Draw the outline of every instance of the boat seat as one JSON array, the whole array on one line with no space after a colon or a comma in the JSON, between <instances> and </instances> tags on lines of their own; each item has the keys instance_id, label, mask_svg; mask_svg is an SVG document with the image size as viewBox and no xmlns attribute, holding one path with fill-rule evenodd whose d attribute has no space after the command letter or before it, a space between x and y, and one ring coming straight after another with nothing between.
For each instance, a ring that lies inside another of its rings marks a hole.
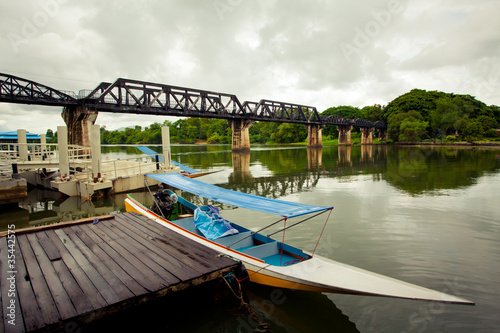
<instances>
[{"instance_id":1,"label":"boat seat","mask_svg":"<svg viewBox=\"0 0 500 333\"><path fill-rule=\"evenodd\" d=\"M263 244L251 247L242 251L244 253L251 256L258 258L263 258L271 256L279 253L278 246L278 242L274 241L272 242Z\"/></svg>"},{"instance_id":2,"label":"boat seat","mask_svg":"<svg viewBox=\"0 0 500 333\"><path fill-rule=\"evenodd\" d=\"M186 218L175 220L173 220L172 223L173 223L180 227L190 231L196 228L195 224L194 223L194 217L188 217L190 218Z\"/></svg>"},{"instance_id":3,"label":"boat seat","mask_svg":"<svg viewBox=\"0 0 500 333\"><path fill-rule=\"evenodd\" d=\"M234 249L238 249L243 247L252 246L253 244L253 238L248 236L252 233L251 231L247 231L245 232L241 232L237 234L232 235L223 237L215 240L218 244L225 246L228 246L241 239L247 237L249 237L245 239L235 244L230 248Z\"/></svg>"}]
</instances>

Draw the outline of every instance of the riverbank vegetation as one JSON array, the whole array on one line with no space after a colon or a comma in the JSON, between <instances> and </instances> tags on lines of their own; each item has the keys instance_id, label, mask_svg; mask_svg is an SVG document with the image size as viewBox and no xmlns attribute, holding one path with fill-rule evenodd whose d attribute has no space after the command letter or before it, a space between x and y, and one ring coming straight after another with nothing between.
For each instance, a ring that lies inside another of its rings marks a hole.
<instances>
[{"instance_id":1,"label":"riverbank vegetation","mask_svg":"<svg viewBox=\"0 0 500 333\"><path fill-rule=\"evenodd\" d=\"M415 89L396 98L385 106L379 105L368 106L361 108L350 106L339 106L331 107L320 113L324 116L337 115L351 119L361 118L373 121L382 121L387 124L389 139L394 142L426 142L442 143L484 141L500 141L498 130L500 123L500 107L493 105L489 106L470 95L458 95L435 91ZM154 123L144 129L139 126L128 127L124 130L108 131L104 125L101 129L101 139L103 144L161 144L161 126L170 126L171 143L231 143L231 129L226 120L218 119L186 118L172 122ZM257 122L250 129L250 142L255 143L304 143L307 139L307 131L304 125L285 123ZM323 130L323 143L328 144L338 143L338 132L335 125L327 125ZM359 128L354 128L351 134L353 143L360 141ZM55 137L57 133L47 130L47 137ZM375 130L375 136L379 135Z\"/></svg>"}]
</instances>

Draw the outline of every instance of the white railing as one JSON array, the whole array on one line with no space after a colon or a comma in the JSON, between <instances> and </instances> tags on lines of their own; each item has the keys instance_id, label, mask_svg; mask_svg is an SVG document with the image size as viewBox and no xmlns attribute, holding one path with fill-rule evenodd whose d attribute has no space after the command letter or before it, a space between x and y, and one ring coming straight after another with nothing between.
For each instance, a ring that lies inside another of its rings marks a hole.
<instances>
[{"instance_id":1,"label":"white railing","mask_svg":"<svg viewBox=\"0 0 500 333\"><path fill-rule=\"evenodd\" d=\"M0 175L5 175L10 177L12 173L12 164L20 162L37 162L50 164L59 163L59 152L57 144L53 144L27 143L23 144L15 143L6 144L1 145L6 149L0 150ZM124 159L112 160L102 160L101 169L102 177L105 173L107 178L114 178L140 175L157 169L153 167L156 163L155 158L157 155L159 162L162 158L162 154L151 155L143 155ZM77 178L81 180L93 181L91 164L92 156L90 148L76 145L68 145L69 165L72 174ZM19 158L19 148L24 145L28 147L27 161L22 161ZM163 163L158 162L161 169Z\"/></svg>"}]
</instances>

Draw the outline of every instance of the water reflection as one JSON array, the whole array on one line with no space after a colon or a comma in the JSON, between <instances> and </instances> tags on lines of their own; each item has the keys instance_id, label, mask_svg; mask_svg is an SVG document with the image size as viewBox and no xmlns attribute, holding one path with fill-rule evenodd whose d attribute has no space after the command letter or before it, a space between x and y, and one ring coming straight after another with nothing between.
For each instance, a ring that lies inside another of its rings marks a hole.
<instances>
[{"instance_id":1,"label":"water reflection","mask_svg":"<svg viewBox=\"0 0 500 333\"><path fill-rule=\"evenodd\" d=\"M250 159L251 155L250 152L241 153L237 152L233 152L232 157L233 171L229 178L229 183L251 183L255 181L250 171Z\"/></svg>"},{"instance_id":2,"label":"water reflection","mask_svg":"<svg viewBox=\"0 0 500 333\"><path fill-rule=\"evenodd\" d=\"M322 165L323 149L321 148L309 148L307 149L308 163L308 169L312 170L317 169L319 169Z\"/></svg>"},{"instance_id":3,"label":"water reflection","mask_svg":"<svg viewBox=\"0 0 500 333\"><path fill-rule=\"evenodd\" d=\"M271 325L273 332L324 332L326 328L331 332L359 332L354 323L349 320L349 317L342 313L328 297L324 294L290 290L257 285L253 284L246 290L252 306L261 320ZM254 328L254 322L250 319L240 321L240 332L252 332Z\"/></svg>"},{"instance_id":4,"label":"water reflection","mask_svg":"<svg viewBox=\"0 0 500 333\"><path fill-rule=\"evenodd\" d=\"M218 185L235 190L273 198L278 198L305 191L310 191L316 187L321 178L334 178L345 182L360 174L371 175L374 181L384 181L391 186L411 195L419 195L453 189L469 187L477 183L478 179L488 174L498 172L500 165L500 150L443 148L415 148L380 145L325 147L317 149L308 149L304 147L257 147L248 154L231 153L228 146L191 146L172 146L173 158L182 163L201 170L208 170L222 168L228 171L227 181ZM77 198L66 198L53 191L35 189L30 191L27 199L14 208L3 209L0 215L0 229L5 230L8 224L15 222L19 228L100 215L123 210L123 194L88 202ZM139 151L133 146L108 146L103 148L103 156L112 158L140 155Z\"/></svg>"},{"instance_id":5,"label":"water reflection","mask_svg":"<svg viewBox=\"0 0 500 333\"><path fill-rule=\"evenodd\" d=\"M9 224L16 223L16 229L32 227L60 222L71 221L79 219L110 214L110 213L119 212L124 210L124 201L125 195L115 195L110 197L97 199L91 201L83 199L79 197L67 197L56 191L35 188L28 192L28 197L24 200L18 203L18 207L5 207L0 214L0 230L6 230Z\"/></svg>"}]
</instances>

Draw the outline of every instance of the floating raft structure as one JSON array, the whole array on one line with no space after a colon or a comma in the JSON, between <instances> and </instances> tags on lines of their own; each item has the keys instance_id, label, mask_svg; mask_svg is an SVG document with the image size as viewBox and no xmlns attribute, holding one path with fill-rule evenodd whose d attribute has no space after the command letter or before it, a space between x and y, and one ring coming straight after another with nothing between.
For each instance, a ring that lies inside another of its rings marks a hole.
<instances>
[{"instance_id":1,"label":"floating raft structure","mask_svg":"<svg viewBox=\"0 0 500 333\"><path fill-rule=\"evenodd\" d=\"M63 328L70 322L84 323L104 317L188 288L219 279L232 272L237 274L241 268L240 264L188 239L178 237L167 229L135 213L122 213L29 229L11 230L0 234L1 306L0 332L16 332L49 331Z\"/></svg>"}]
</instances>

